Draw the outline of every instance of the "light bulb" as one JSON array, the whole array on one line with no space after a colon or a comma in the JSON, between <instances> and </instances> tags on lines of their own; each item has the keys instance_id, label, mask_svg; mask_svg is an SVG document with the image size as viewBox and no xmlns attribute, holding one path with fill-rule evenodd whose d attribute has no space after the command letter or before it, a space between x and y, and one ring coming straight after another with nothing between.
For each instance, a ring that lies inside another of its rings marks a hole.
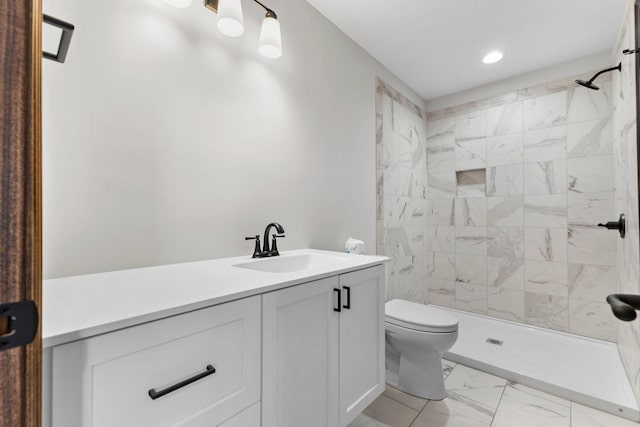
<instances>
[{"instance_id":1,"label":"light bulb","mask_svg":"<svg viewBox=\"0 0 640 427\"><path fill-rule=\"evenodd\" d=\"M217 29L223 34L232 37L238 37L242 35L244 31L243 17L241 4L240 0L219 0L218 5L218 10Z\"/></svg>"},{"instance_id":2,"label":"light bulb","mask_svg":"<svg viewBox=\"0 0 640 427\"><path fill-rule=\"evenodd\" d=\"M268 12L262 24L259 41L259 52L262 56L273 59L278 58L282 55L282 49L280 25L276 17L272 12Z\"/></svg>"},{"instance_id":3,"label":"light bulb","mask_svg":"<svg viewBox=\"0 0 640 427\"><path fill-rule=\"evenodd\" d=\"M178 8L187 8L191 5L192 1L193 0L164 0L166 4Z\"/></svg>"}]
</instances>

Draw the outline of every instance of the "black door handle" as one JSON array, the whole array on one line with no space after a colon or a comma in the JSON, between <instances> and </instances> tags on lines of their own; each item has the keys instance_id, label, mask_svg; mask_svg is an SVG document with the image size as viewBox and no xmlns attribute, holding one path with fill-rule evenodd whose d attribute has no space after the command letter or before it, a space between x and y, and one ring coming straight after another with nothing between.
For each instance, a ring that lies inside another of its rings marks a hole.
<instances>
[{"instance_id":1,"label":"black door handle","mask_svg":"<svg viewBox=\"0 0 640 427\"><path fill-rule=\"evenodd\" d=\"M157 391L153 388L148 391L149 396L153 401L159 398L177 390L195 382L206 377L215 373L216 369L211 365L207 365L205 372L195 375L192 377L177 383L164 389Z\"/></svg>"},{"instance_id":2,"label":"black door handle","mask_svg":"<svg viewBox=\"0 0 640 427\"><path fill-rule=\"evenodd\" d=\"M67 55L74 29L75 29L74 25L45 14L43 14L43 22L58 28L62 30L62 33L57 53L55 54L44 51L42 56L47 59L62 63L64 63Z\"/></svg>"},{"instance_id":3,"label":"black door handle","mask_svg":"<svg viewBox=\"0 0 640 427\"><path fill-rule=\"evenodd\" d=\"M337 312L341 312L342 310L341 294L342 294L340 289L336 288L334 288L334 293L337 293L337 308L334 307L334 311Z\"/></svg>"},{"instance_id":4,"label":"black door handle","mask_svg":"<svg viewBox=\"0 0 640 427\"><path fill-rule=\"evenodd\" d=\"M343 308L347 309L351 309L351 298L350 294L351 288L347 286L343 286L343 290L344 288L347 292L346 302L343 306Z\"/></svg>"}]
</instances>

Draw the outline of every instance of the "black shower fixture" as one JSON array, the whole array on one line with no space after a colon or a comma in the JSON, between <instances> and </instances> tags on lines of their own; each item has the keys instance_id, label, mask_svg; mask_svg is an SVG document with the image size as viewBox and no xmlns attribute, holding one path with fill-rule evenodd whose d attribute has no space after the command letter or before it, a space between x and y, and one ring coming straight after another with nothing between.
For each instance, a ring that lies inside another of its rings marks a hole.
<instances>
[{"instance_id":1,"label":"black shower fixture","mask_svg":"<svg viewBox=\"0 0 640 427\"><path fill-rule=\"evenodd\" d=\"M587 88L595 90L599 90L599 87L593 84L593 81L599 76L604 73L615 70L621 71L621 64L620 62L617 66L600 71L594 75L591 79L587 81L578 79L579 80L575 80L576 83Z\"/></svg>"}]
</instances>

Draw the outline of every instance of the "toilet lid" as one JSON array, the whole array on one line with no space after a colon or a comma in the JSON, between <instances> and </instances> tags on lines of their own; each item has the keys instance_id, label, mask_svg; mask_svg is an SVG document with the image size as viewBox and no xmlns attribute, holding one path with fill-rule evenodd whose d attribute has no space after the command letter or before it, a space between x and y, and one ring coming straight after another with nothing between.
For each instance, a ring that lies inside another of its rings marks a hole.
<instances>
[{"instance_id":1,"label":"toilet lid","mask_svg":"<svg viewBox=\"0 0 640 427\"><path fill-rule=\"evenodd\" d=\"M458 328L458 321L455 317L448 313L431 306L398 299L386 302L385 307L385 318L386 322L399 326L421 331L442 333L449 332L455 332Z\"/></svg>"}]
</instances>

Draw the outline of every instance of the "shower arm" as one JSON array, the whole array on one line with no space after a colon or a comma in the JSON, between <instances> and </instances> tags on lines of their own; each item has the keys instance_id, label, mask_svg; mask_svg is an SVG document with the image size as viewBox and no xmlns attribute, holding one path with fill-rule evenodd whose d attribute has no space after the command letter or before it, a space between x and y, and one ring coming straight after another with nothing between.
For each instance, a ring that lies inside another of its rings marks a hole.
<instances>
[{"instance_id":1,"label":"shower arm","mask_svg":"<svg viewBox=\"0 0 640 427\"><path fill-rule=\"evenodd\" d=\"M588 82L590 84L594 82L596 78L605 73L608 72L615 70L621 70L621 64L620 62L617 66L602 70L596 73Z\"/></svg>"},{"instance_id":2,"label":"shower arm","mask_svg":"<svg viewBox=\"0 0 640 427\"><path fill-rule=\"evenodd\" d=\"M637 315L636 310L640 310L640 295L626 294L612 294L607 296L606 300L610 305L614 315L619 319L625 321L631 321L636 319Z\"/></svg>"}]
</instances>

